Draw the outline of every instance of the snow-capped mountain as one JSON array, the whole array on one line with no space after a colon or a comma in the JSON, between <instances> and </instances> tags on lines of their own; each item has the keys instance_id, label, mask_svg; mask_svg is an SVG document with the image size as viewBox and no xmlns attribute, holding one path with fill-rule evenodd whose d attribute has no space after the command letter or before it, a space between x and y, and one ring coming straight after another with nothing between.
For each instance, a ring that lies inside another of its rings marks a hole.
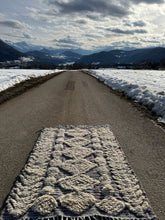
<instances>
[{"instance_id":1,"label":"snow-capped mountain","mask_svg":"<svg viewBox=\"0 0 165 220\"><path fill-rule=\"evenodd\" d=\"M24 41L14 43L14 42L9 41L5 41L7 44L13 47L19 51L25 53L31 51L41 51L41 49L44 53L45 51L47 52L55 54L55 53L57 54L58 53L62 53L66 51L71 51L77 54L84 55L88 55L92 53L93 53L93 51L87 50L80 48L74 49L70 49L66 50L66 48L64 49L65 48L56 49L52 47L46 47L39 45L30 44Z\"/></svg>"},{"instance_id":2,"label":"snow-capped mountain","mask_svg":"<svg viewBox=\"0 0 165 220\"><path fill-rule=\"evenodd\" d=\"M5 42L17 50L21 52L25 53L29 51L39 50L43 49L43 47L38 45L28 44L24 41L19 42L15 43L14 43L10 41L5 41Z\"/></svg>"}]
</instances>

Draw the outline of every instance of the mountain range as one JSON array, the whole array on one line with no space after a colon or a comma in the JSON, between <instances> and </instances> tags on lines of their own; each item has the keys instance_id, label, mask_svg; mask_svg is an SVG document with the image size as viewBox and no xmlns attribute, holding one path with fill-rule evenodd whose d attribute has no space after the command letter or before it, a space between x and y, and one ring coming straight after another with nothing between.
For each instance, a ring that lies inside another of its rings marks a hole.
<instances>
[{"instance_id":1,"label":"mountain range","mask_svg":"<svg viewBox=\"0 0 165 220\"><path fill-rule=\"evenodd\" d=\"M56 65L63 64L78 62L82 55L81 55L70 50L59 49L49 48L43 48L42 46L30 45L25 42L19 42L12 45L12 42L6 41L9 43L3 42L5 41L0 40L0 62L15 60L19 59L21 57L33 57L35 58L33 62L40 65L41 64L52 64Z\"/></svg>"},{"instance_id":2,"label":"mountain range","mask_svg":"<svg viewBox=\"0 0 165 220\"><path fill-rule=\"evenodd\" d=\"M91 54L92 55L83 56L80 60L81 63L86 64L92 64L107 65L126 64L139 64L145 62L152 62L157 63L163 60L165 60L165 48L158 47L156 48L138 49L130 51L118 50L114 50L106 52L105 51L97 53Z\"/></svg>"},{"instance_id":3,"label":"mountain range","mask_svg":"<svg viewBox=\"0 0 165 220\"><path fill-rule=\"evenodd\" d=\"M52 51L57 54L62 53L66 51L70 51L70 49L55 49L52 47L45 47L38 45L29 44L24 41L14 43L10 41L4 41L8 44L17 50L24 53L32 51L36 51L45 50ZM76 48L78 49L71 49L72 52L83 55L88 55L92 53L90 50L86 50L81 48Z\"/></svg>"},{"instance_id":4,"label":"mountain range","mask_svg":"<svg viewBox=\"0 0 165 220\"><path fill-rule=\"evenodd\" d=\"M79 60L81 57L81 55L73 52L71 51L66 51L58 52L55 50L41 49L43 50L37 51L30 51L26 53L26 56L30 56L35 57L35 61L40 64L53 64L57 65L62 64L70 64L75 62L79 62Z\"/></svg>"},{"instance_id":5,"label":"mountain range","mask_svg":"<svg viewBox=\"0 0 165 220\"><path fill-rule=\"evenodd\" d=\"M122 65L129 64L140 64L145 62L149 62L158 63L163 60L165 60L165 48L159 47L153 48L137 49L129 51L122 50L118 50L104 51L87 55L79 54L73 50L55 49L50 47L45 48L41 46L35 45L30 45L25 42L21 42L15 43L9 45L1 40L0 41L0 62L11 60L15 60L21 57L34 57L34 63L41 64L55 64L53 65L66 64L78 63L87 64L94 64L104 66ZM78 49L79 52L82 49ZM86 50L82 50L83 53Z\"/></svg>"},{"instance_id":6,"label":"mountain range","mask_svg":"<svg viewBox=\"0 0 165 220\"><path fill-rule=\"evenodd\" d=\"M11 46L15 49L23 53L25 53L31 51L40 50L44 48L42 46L29 44L24 41L14 43L10 41L6 41L4 42Z\"/></svg>"}]
</instances>

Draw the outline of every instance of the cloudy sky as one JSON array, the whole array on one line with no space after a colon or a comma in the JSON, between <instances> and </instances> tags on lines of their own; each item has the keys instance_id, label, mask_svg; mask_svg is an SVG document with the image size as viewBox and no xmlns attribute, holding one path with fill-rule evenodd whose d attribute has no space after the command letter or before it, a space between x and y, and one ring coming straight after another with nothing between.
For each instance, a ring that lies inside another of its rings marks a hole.
<instances>
[{"instance_id":1,"label":"cloudy sky","mask_svg":"<svg viewBox=\"0 0 165 220\"><path fill-rule=\"evenodd\" d=\"M0 38L3 40L8 40L14 42L27 41L25 42L37 45L48 46L56 48L81 48L91 50L109 47L109 49L121 49L146 47L165 46L165 0L84 0L0 0Z\"/></svg>"}]
</instances>

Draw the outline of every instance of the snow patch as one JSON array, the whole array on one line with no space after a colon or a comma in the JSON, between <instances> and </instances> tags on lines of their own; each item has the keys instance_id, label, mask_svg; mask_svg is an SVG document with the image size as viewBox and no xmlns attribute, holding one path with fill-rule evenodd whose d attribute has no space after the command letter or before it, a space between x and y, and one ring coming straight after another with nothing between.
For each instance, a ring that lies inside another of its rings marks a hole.
<instances>
[{"instance_id":1,"label":"snow patch","mask_svg":"<svg viewBox=\"0 0 165 220\"><path fill-rule=\"evenodd\" d=\"M94 76L104 83L112 88L112 89L124 92L128 97L130 97L137 102L141 103L157 114L158 116L162 116L157 120L160 122L165 123L165 71L142 70L126 70L106 69L101 69L97 70L86 70L89 72Z\"/></svg>"},{"instance_id":2,"label":"snow patch","mask_svg":"<svg viewBox=\"0 0 165 220\"><path fill-rule=\"evenodd\" d=\"M20 83L20 82L31 78L34 77L44 76L49 74L62 71L63 70L41 70L23 69L0 69L0 92L9 88L10 87L14 86L15 84ZM26 59L28 59L27 57Z\"/></svg>"}]
</instances>

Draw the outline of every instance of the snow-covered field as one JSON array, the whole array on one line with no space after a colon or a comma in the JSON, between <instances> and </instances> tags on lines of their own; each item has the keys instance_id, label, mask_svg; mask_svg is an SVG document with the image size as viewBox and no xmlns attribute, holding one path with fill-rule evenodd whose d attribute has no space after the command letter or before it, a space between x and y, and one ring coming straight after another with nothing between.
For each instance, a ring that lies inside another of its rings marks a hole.
<instances>
[{"instance_id":1,"label":"snow-covered field","mask_svg":"<svg viewBox=\"0 0 165 220\"><path fill-rule=\"evenodd\" d=\"M91 74L111 87L116 90L123 91L126 95L130 97L136 101L143 104L160 116L159 121L165 123L165 71L138 70L128 70L106 69L100 69L98 70L88 70ZM43 70L21 69L0 69L0 92L24 80L34 77L43 76L54 72L58 72L61 70Z\"/></svg>"},{"instance_id":2,"label":"snow-covered field","mask_svg":"<svg viewBox=\"0 0 165 220\"><path fill-rule=\"evenodd\" d=\"M88 70L91 74L115 90L123 91L125 94L133 99L137 102L144 104L146 106L158 115L161 116L158 120L161 122L165 123L165 71L137 70L128 70L106 69L100 69L98 70Z\"/></svg>"},{"instance_id":3,"label":"snow-covered field","mask_svg":"<svg viewBox=\"0 0 165 220\"><path fill-rule=\"evenodd\" d=\"M32 77L37 77L47 75L51 73L58 72L60 71L58 70L42 70L24 69L0 69L0 92L10 87L11 87L16 84L21 82L22 81L26 80Z\"/></svg>"}]
</instances>

